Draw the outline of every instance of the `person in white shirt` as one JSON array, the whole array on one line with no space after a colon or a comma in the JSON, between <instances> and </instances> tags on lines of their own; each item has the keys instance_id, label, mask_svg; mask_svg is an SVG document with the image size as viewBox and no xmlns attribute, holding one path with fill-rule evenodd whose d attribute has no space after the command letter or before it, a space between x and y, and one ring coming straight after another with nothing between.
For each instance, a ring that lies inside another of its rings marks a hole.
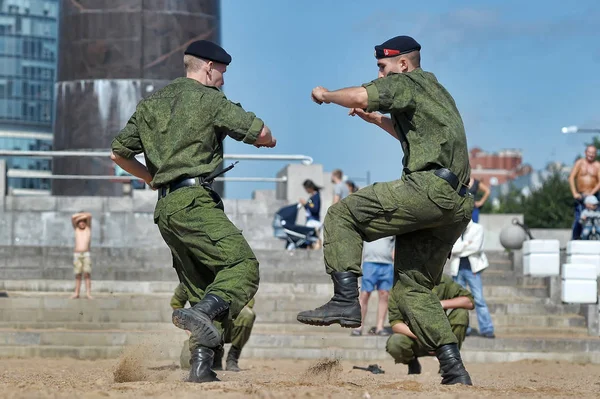
<instances>
[{"instance_id":1,"label":"person in white shirt","mask_svg":"<svg viewBox=\"0 0 600 399\"><path fill-rule=\"evenodd\" d=\"M489 266L488 259L483 251L484 235L484 227L471 221L462 235L453 246L451 260L451 274L455 282L470 290L474 298L479 328L479 336L487 338L495 338L493 323L484 297L481 276L482 271ZM468 336L472 331L467 331Z\"/></svg>"}]
</instances>

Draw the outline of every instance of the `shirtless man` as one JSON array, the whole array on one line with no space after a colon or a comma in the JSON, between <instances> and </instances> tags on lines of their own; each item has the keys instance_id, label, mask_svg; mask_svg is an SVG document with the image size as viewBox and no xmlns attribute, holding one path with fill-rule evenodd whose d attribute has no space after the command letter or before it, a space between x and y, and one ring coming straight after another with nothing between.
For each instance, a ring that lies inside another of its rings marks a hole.
<instances>
[{"instance_id":1,"label":"shirtless man","mask_svg":"<svg viewBox=\"0 0 600 399\"><path fill-rule=\"evenodd\" d=\"M575 202L575 219L572 231L572 239L576 240L580 239L582 228L580 222L580 214L583 208L583 201L586 196L592 195L596 196L600 188L600 162L596 161L597 150L595 146L589 145L585 151L585 157L577 160L573 168L569 177L570 188Z\"/></svg>"},{"instance_id":2,"label":"shirtless man","mask_svg":"<svg viewBox=\"0 0 600 399\"><path fill-rule=\"evenodd\" d=\"M80 295L80 289L82 274L85 280L86 292L87 299L92 299L91 292L91 260L90 256L91 228L92 215L90 213L80 212L72 215L72 223L75 233L74 266L74 271L76 280L75 291L71 298L76 300Z\"/></svg>"}]
</instances>

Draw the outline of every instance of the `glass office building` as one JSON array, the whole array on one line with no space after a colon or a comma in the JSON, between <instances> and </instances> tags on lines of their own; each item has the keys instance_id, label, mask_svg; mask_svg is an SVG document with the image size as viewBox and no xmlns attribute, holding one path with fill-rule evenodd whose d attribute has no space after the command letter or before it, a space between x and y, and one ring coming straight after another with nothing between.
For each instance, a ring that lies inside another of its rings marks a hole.
<instances>
[{"instance_id":1,"label":"glass office building","mask_svg":"<svg viewBox=\"0 0 600 399\"><path fill-rule=\"evenodd\" d=\"M0 0L0 149L11 150L48 150L52 148L52 133L54 110L54 84L56 77L58 42L58 30L59 0ZM50 188L50 180L46 179L26 177L33 172L51 173L51 164L50 159L8 157L7 162L9 192L29 192L29 190L42 190L47 193Z\"/></svg>"}]
</instances>

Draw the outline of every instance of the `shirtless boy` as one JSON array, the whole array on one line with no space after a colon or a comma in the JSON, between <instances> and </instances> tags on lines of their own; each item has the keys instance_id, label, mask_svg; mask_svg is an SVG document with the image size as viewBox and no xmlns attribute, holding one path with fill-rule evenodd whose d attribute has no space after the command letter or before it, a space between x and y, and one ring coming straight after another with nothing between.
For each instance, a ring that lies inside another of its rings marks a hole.
<instances>
[{"instance_id":1,"label":"shirtless boy","mask_svg":"<svg viewBox=\"0 0 600 399\"><path fill-rule=\"evenodd\" d=\"M76 282L75 285L75 291L71 298L76 300L80 295L80 289L82 274L85 280L86 292L86 297L92 300L91 291L91 260L90 255L91 231L91 224L92 216L90 213L80 212L72 216L72 223L75 233L74 264L74 270Z\"/></svg>"},{"instance_id":2,"label":"shirtless boy","mask_svg":"<svg viewBox=\"0 0 600 399\"><path fill-rule=\"evenodd\" d=\"M600 162L596 161L597 150L595 146L591 145L585 149L585 157L577 160L573 168L569 177L570 188L575 202L575 219L572 231L572 240L580 239L582 228L579 221L581 212L583 209L583 201L587 196L592 195L596 196L600 188Z\"/></svg>"}]
</instances>

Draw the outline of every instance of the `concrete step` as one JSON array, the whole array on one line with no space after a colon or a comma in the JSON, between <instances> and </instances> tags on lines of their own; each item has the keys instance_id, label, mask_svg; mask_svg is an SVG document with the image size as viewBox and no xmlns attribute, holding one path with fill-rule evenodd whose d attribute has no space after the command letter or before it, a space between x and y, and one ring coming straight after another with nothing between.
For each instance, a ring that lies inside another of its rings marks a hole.
<instances>
[{"instance_id":1,"label":"concrete step","mask_svg":"<svg viewBox=\"0 0 600 399\"><path fill-rule=\"evenodd\" d=\"M495 326L507 325L516 326L555 327L586 327L586 322L584 317L576 314L554 315L519 314L515 315L509 314L492 314L492 320ZM296 323L297 311L274 311L265 313L257 312L256 323ZM471 321L472 325L476 325L476 316L473 311L471 314ZM371 320L368 320L372 325Z\"/></svg>"},{"instance_id":2,"label":"concrete step","mask_svg":"<svg viewBox=\"0 0 600 399\"><path fill-rule=\"evenodd\" d=\"M329 357L334 357L349 360L370 362L368 361L389 360L389 356L385 351L369 349L348 350L328 349L303 349L291 348L283 351L279 348L261 348L245 347L242 356L242 362L246 359L280 359L284 358L299 359L319 359ZM0 358L53 358L66 357L89 360L104 359L113 359L119 357L125 348L121 347L84 347L62 346L0 346ZM566 361L583 364L600 364L600 352L579 352L575 353L561 352L522 352L500 351L471 351L465 348L461 353L465 363L484 363L507 362L526 360L537 360ZM167 360L178 363L180 348L175 348L174 353L158 352L151 354L153 360Z\"/></svg>"},{"instance_id":3,"label":"concrete step","mask_svg":"<svg viewBox=\"0 0 600 399\"><path fill-rule=\"evenodd\" d=\"M47 311L42 309L38 310L20 309L12 310L0 309L0 321L24 326L28 323L42 323L38 325L46 323L60 323L67 325L66 323L108 323L112 325L116 323L170 323L172 313L171 309L138 311L134 310L108 310L104 309L91 311L75 310L59 310ZM586 327L585 317L575 314L559 314L555 315L545 314L530 314L492 313L492 320L495 326L505 325L547 327ZM297 323L296 317L299 311L293 310L261 311L257 309L257 323ZM476 325L477 317L473 311L471 317L471 324ZM367 318L367 323L373 323L374 314Z\"/></svg>"},{"instance_id":4,"label":"concrete step","mask_svg":"<svg viewBox=\"0 0 600 399\"><path fill-rule=\"evenodd\" d=\"M136 345L146 341L165 339L182 341L186 339L186 334L173 325L168 330L148 331L80 331L60 330L56 331L48 330L30 330L26 331L13 329L0 330L0 345L21 345L25 346L38 345L71 346L127 346Z\"/></svg>"},{"instance_id":5,"label":"concrete step","mask_svg":"<svg viewBox=\"0 0 600 399\"><path fill-rule=\"evenodd\" d=\"M26 322L30 321L43 322L96 322L100 323L105 322L109 323L122 322L142 322L146 323L167 322L171 321L172 310L167 307L165 309L155 310L132 310L98 309L89 310L79 309L55 309L51 311L42 308L33 310L31 309L0 309L0 319L4 322Z\"/></svg>"},{"instance_id":6,"label":"concrete step","mask_svg":"<svg viewBox=\"0 0 600 399\"><path fill-rule=\"evenodd\" d=\"M92 284L93 294L97 296L111 294L132 294L137 295L158 294L171 294L177 285L179 281L141 281L135 282L110 280L102 281L94 280ZM74 283L70 280L0 280L0 291L9 291L9 295L61 295L66 295L73 291ZM282 283L273 283L261 281L257 296L267 294L296 295L305 294L331 296L333 292L333 287L330 280L322 283L304 283L300 282ZM541 285L484 285L484 296L489 297L513 297L517 298L524 297L548 297L548 288L543 284Z\"/></svg>"},{"instance_id":7,"label":"concrete step","mask_svg":"<svg viewBox=\"0 0 600 399\"><path fill-rule=\"evenodd\" d=\"M172 331L143 332L101 331L96 332L68 331L40 331L0 330L0 345L47 346L130 346L137 345L147 342L162 342L171 347L181 345L187 334L173 326ZM310 334L304 333L276 333L262 334L255 331L249 341L248 347L281 348L299 348L310 349L317 348L364 349L376 349L385 350L387 337L370 336L354 337L344 333L316 332ZM600 338L596 339L583 337L549 337L541 336L536 338L497 334L496 339L469 337L464 344L464 349L483 351L487 350L500 351L553 352L593 352L600 351Z\"/></svg>"},{"instance_id":8,"label":"concrete step","mask_svg":"<svg viewBox=\"0 0 600 399\"><path fill-rule=\"evenodd\" d=\"M158 248L92 248L93 278L97 281L107 280L130 281L175 281L177 277L172 268L172 259L166 246ZM42 279L59 280L72 280L72 249L64 247L37 247L3 246L0 250L0 280ZM299 281L314 282L328 281L329 277L325 274L322 251L299 250L295 251L285 251L282 246L278 249L274 249L279 243L271 238L266 238L254 247L256 255L261 264L261 274L264 281L285 282ZM510 260L502 255L492 256L490 270L510 272Z\"/></svg>"},{"instance_id":9,"label":"concrete step","mask_svg":"<svg viewBox=\"0 0 600 399\"><path fill-rule=\"evenodd\" d=\"M4 331L31 330L46 330L54 332L66 331L77 332L148 332L158 333L177 331L170 321L149 323L137 322L106 323L92 322L40 322L32 321L10 322L0 321L0 330ZM495 325L495 333L502 334L523 335L532 337L575 336L588 337L587 328L583 326L561 326L557 327L520 325L501 325ZM306 325L299 323L268 323L256 322L253 331L260 334L294 333L299 334L320 334L324 332L323 327ZM336 325L327 326L326 333L337 333L349 335L349 330ZM472 322L473 327L477 326L475 316ZM367 323L366 330L375 325Z\"/></svg>"},{"instance_id":10,"label":"concrete step","mask_svg":"<svg viewBox=\"0 0 600 399\"><path fill-rule=\"evenodd\" d=\"M519 314L540 315L546 315L553 314L557 315L564 314L573 314L578 313L580 309L580 305L562 305L539 303L512 303L487 301L489 310L491 314L508 314L515 315ZM282 311L299 311L313 309L324 304L329 298L325 297L303 298L296 298L296 300L291 300L287 298L265 300L261 300L261 297L257 297L257 301L254 308L258 314L268 313ZM373 296L369 302L369 308L375 309L377 305L377 298Z\"/></svg>"},{"instance_id":11,"label":"concrete step","mask_svg":"<svg viewBox=\"0 0 600 399\"><path fill-rule=\"evenodd\" d=\"M307 349L289 348L284 351L279 348L259 348L248 346L244 349L241 360L254 358L259 359L318 359L332 357L357 361L366 361L389 360L389 356L384 350L374 349L341 349L318 348ZM89 360L118 358L123 352L124 347L110 347L106 346L96 347L56 346L0 346L0 358L53 358L66 357ZM464 348L461 353L465 363L482 363L509 362L525 360L539 360L566 361L583 364L589 363L600 364L600 352L526 352L500 351L474 351ZM177 363L179 359L180 347L174 347L172 353L167 351L157 351L150 354L153 360L167 360Z\"/></svg>"},{"instance_id":12,"label":"concrete step","mask_svg":"<svg viewBox=\"0 0 600 399\"><path fill-rule=\"evenodd\" d=\"M171 314L168 295L160 296L118 297L89 300L72 300L62 297L14 297L0 299L0 319L7 321L20 321L33 320L41 322L52 321L74 322L78 321L131 322L157 322L170 320ZM511 299L500 299L498 303L488 299L488 307L491 315L566 315L579 313L580 305L560 305L548 303L538 303L534 297L529 303L510 303ZM271 297L258 295L254 309L257 314L262 315L269 314L276 317L278 313L295 312L319 307L328 300L328 296ZM369 308L376 309L378 302L377 296L373 295L369 302Z\"/></svg>"}]
</instances>

